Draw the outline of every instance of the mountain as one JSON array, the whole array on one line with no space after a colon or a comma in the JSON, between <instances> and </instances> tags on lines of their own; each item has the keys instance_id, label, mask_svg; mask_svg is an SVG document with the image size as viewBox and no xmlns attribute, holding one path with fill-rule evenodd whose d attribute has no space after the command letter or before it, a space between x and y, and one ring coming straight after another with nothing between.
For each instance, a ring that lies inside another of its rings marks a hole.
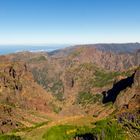
<instances>
[{"instance_id":1,"label":"mountain","mask_svg":"<svg viewBox=\"0 0 140 140\"><path fill-rule=\"evenodd\" d=\"M69 61L73 61L79 63L90 62L95 64L107 70L112 70L119 71L125 69L127 69L136 65L136 54L138 49L140 49L140 44L138 43L131 43L129 44L102 44L84 45L80 45L71 47L49 53L51 57L56 58L60 58L58 59L64 58L68 59L69 57Z\"/></svg>"},{"instance_id":2,"label":"mountain","mask_svg":"<svg viewBox=\"0 0 140 140\"><path fill-rule=\"evenodd\" d=\"M6 61L0 63L0 108L1 112L0 117L0 132L2 133L6 132L11 130L10 129L23 127L32 125L32 124L38 122L47 121L49 120L41 117L34 116L31 114L37 112L35 113L41 114L38 112L50 113L52 112L52 108L50 104L53 98L50 94L46 92L43 88L36 83L34 81L32 74L28 69L28 66L23 62L10 62Z\"/></svg>"},{"instance_id":3,"label":"mountain","mask_svg":"<svg viewBox=\"0 0 140 140\"><path fill-rule=\"evenodd\" d=\"M117 43L119 44L111 43L113 44L97 44L91 45L93 44L89 45L85 45L88 47L93 47L100 50L108 52L123 53L135 53L140 47L140 43L125 43L121 44Z\"/></svg>"},{"instance_id":4,"label":"mountain","mask_svg":"<svg viewBox=\"0 0 140 140\"><path fill-rule=\"evenodd\" d=\"M140 70L139 66L140 62L139 43L129 44L106 44L80 45L71 47L49 53L45 52L20 52L12 54L0 56L0 108L1 112L0 117L0 132L3 133L14 131L15 137L19 135L21 139L43 140L41 139L54 140L60 139L63 140L64 136L68 140L71 138L72 140L89 139L98 140L102 137L106 137L106 139L110 139L111 134L114 139L116 134L117 136L125 139L130 138L136 140L140 136L139 132L140 102L140 91L139 87L140 83ZM123 135L126 131L128 135ZM108 131L103 130L105 127ZM124 133L121 135L119 131ZM108 132L112 132L109 135Z\"/></svg>"},{"instance_id":5,"label":"mountain","mask_svg":"<svg viewBox=\"0 0 140 140\"><path fill-rule=\"evenodd\" d=\"M76 48L85 47L92 48L96 48L96 49L108 52L123 53L136 53L137 50L140 49L140 43L126 43L120 44L122 43L118 44L120 43L116 44L118 43L112 43L108 44L93 44L77 45L73 46L63 49L56 50L51 52L48 52L52 55L56 55L57 53L57 56L60 52L60 54L64 53L62 54L66 55L70 53Z\"/></svg>"}]
</instances>

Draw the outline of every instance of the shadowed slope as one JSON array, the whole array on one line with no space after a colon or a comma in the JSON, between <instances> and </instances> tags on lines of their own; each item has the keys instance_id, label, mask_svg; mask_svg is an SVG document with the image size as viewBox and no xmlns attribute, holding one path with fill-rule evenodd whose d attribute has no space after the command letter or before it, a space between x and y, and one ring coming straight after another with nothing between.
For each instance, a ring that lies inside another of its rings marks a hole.
<instances>
[{"instance_id":1,"label":"shadowed slope","mask_svg":"<svg viewBox=\"0 0 140 140\"><path fill-rule=\"evenodd\" d=\"M128 87L131 87L134 82L134 78L135 72L133 75L125 79L123 79L120 81L114 84L113 88L106 92L103 92L103 97L104 95L103 99L103 103L113 102L114 103L115 102L117 97L120 92Z\"/></svg>"}]
</instances>

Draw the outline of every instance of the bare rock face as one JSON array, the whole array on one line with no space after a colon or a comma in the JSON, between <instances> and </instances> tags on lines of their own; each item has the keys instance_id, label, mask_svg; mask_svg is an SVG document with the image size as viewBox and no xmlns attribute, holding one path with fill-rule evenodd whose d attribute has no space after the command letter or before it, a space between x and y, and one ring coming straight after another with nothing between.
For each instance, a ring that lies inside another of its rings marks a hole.
<instances>
[{"instance_id":1,"label":"bare rock face","mask_svg":"<svg viewBox=\"0 0 140 140\"><path fill-rule=\"evenodd\" d=\"M134 74L131 75L131 76L121 80L116 83L114 83L113 88L108 91L106 92L108 93L103 93L104 97L103 99L103 103L111 102L114 103L114 101L117 105L118 106L120 107L121 105L128 102L129 101L129 97L131 98L130 96L126 95L125 91L129 92L128 91L129 88L130 90L133 85L134 81Z\"/></svg>"},{"instance_id":2,"label":"bare rock face","mask_svg":"<svg viewBox=\"0 0 140 140\"><path fill-rule=\"evenodd\" d=\"M140 64L140 48L136 53L136 65L139 66Z\"/></svg>"},{"instance_id":3,"label":"bare rock face","mask_svg":"<svg viewBox=\"0 0 140 140\"><path fill-rule=\"evenodd\" d=\"M35 83L31 72L28 69L27 64L26 64L23 62L8 62L6 63L1 63L0 66L0 96L1 94L0 103L3 102L4 102L11 105L17 105L21 107L28 108L36 110L48 111L49 109L47 108L48 102L48 101L50 97L42 87ZM48 100L47 98L48 96Z\"/></svg>"},{"instance_id":4,"label":"bare rock face","mask_svg":"<svg viewBox=\"0 0 140 140\"><path fill-rule=\"evenodd\" d=\"M115 104L119 109L123 107L126 107L128 110L129 106L129 103L131 99L135 96L135 90L130 88L126 89L126 90L121 92L118 96L115 102Z\"/></svg>"},{"instance_id":5,"label":"bare rock face","mask_svg":"<svg viewBox=\"0 0 140 140\"><path fill-rule=\"evenodd\" d=\"M134 80L135 90L135 95L129 103L129 107L133 109L134 108L138 110L139 110L138 113L140 113L140 71L140 67L138 67L137 71L136 71Z\"/></svg>"},{"instance_id":6,"label":"bare rock face","mask_svg":"<svg viewBox=\"0 0 140 140\"><path fill-rule=\"evenodd\" d=\"M119 108L123 108L127 109L136 110L140 107L140 68L137 68L137 69L134 75L134 81L131 88L128 88L119 93L119 94L115 102L115 105Z\"/></svg>"},{"instance_id":7,"label":"bare rock face","mask_svg":"<svg viewBox=\"0 0 140 140\"><path fill-rule=\"evenodd\" d=\"M134 84L136 87L140 87L140 67L139 67L136 72L135 75L134 80Z\"/></svg>"},{"instance_id":8,"label":"bare rock face","mask_svg":"<svg viewBox=\"0 0 140 140\"><path fill-rule=\"evenodd\" d=\"M66 72L65 75L64 80L65 78L66 86L69 88L73 88L74 86L74 75L72 73L68 72Z\"/></svg>"},{"instance_id":9,"label":"bare rock face","mask_svg":"<svg viewBox=\"0 0 140 140\"><path fill-rule=\"evenodd\" d=\"M0 134L3 133L5 133L11 131L13 129L15 129L19 127L19 125L12 117L13 111L11 107L0 105L0 113L1 111L0 116Z\"/></svg>"},{"instance_id":10,"label":"bare rock face","mask_svg":"<svg viewBox=\"0 0 140 140\"><path fill-rule=\"evenodd\" d=\"M34 81L32 74L28 69L28 65L23 62L7 62L9 61L2 63L1 61L0 66L0 133L10 132L12 130L19 127L17 122L21 122L24 121L24 116L22 119L22 115L20 116L17 115L19 111L19 114L22 113L27 115L25 112L31 111L47 113L52 113L52 107L50 106L50 102L51 102L53 97L40 86L36 83Z\"/></svg>"},{"instance_id":11,"label":"bare rock face","mask_svg":"<svg viewBox=\"0 0 140 140\"><path fill-rule=\"evenodd\" d=\"M27 72L27 68L26 64L20 65L19 67L19 64L13 65L7 63L6 66L1 66L0 69L0 85L2 88L2 84L5 88L11 88L16 91L21 91L22 89L22 85L21 81L22 77Z\"/></svg>"}]
</instances>

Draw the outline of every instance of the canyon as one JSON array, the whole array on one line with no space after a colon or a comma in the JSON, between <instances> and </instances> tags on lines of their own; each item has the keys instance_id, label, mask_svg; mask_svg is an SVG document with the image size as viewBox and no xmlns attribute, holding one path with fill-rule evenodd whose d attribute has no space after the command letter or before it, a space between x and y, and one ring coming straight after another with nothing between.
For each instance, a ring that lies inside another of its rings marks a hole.
<instances>
[{"instance_id":1,"label":"canyon","mask_svg":"<svg viewBox=\"0 0 140 140\"><path fill-rule=\"evenodd\" d=\"M116 124L114 124L113 120L122 114L125 114L125 120L128 126L122 123L121 127L127 131L128 133L127 137L136 140L140 135L140 91L140 43L132 43L128 44L104 44L82 45L73 46L51 52L21 52L0 56L0 132L2 136L6 134L11 135L11 132L14 132L15 137L18 136L24 139L31 140L43 140L41 139L56 140L48 136L51 134L51 128L55 130L59 130L58 126L64 125L66 128L68 134L72 134L72 140L86 140L87 138L93 140L100 140L100 137L106 137L107 132L101 136L100 132L96 132L96 135L93 135L96 130L92 129L90 133L91 128L87 131L85 124L86 123L90 125L99 121L110 118L107 124L112 120L110 127L116 128ZM127 122L127 120L128 113L138 117L134 122ZM37 137L33 135L37 130L42 134ZM65 126L66 124L76 125L76 128L70 127ZM79 130L80 135L75 135L76 130ZM97 123L96 127L102 129L98 123ZM131 131L126 130L131 126ZM63 133L63 128L59 131ZM43 134L48 130L50 132ZM78 126L84 128L77 128Z\"/></svg>"}]
</instances>

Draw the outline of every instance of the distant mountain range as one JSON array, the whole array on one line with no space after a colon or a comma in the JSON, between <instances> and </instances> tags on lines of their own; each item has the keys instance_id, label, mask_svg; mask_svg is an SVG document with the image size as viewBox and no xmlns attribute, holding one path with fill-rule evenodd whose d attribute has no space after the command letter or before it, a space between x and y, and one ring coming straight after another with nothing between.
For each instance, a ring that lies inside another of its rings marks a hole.
<instances>
[{"instance_id":1,"label":"distant mountain range","mask_svg":"<svg viewBox=\"0 0 140 140\"><path fill-rule=\"evenodd\" d=\"M140 49L140 43L121 43L123 44L113 43L108 44L102 43L104 44L96 44L80 45L74 45L74 46L67 44L58 44L52 45L54 44L46 45L39 45L41 46L37 45L0 45L0 54L6 54L20 52L24 51L37 52L43 52L43 51L47 52L51 52L50 54L58 53L60 50L65 49L63 50L65 54L68 53L68 52L73 50L73 48L78 47L92 47L96 48L100 50L107 51L111 51L119 53L123 53L125 52L132 53L136 52L137 49ZM63 48L68 48L66 49Z\"/></svg>"},{"instance_id":2,"label":"distant mountain range","mask_svg":"<svg viewBox=\"0 0 140 140\"><path fill-rule=\"evenodd\" d=\"M121 44L117 43L104 44L106 43L102 44L92 44L78 45L72 46L65 49L61 49L55 50L49 53L52 54L59 54L61 52L62 55L62 51L64 55L71 53L75 48L84 47L92 48L96 48L96 49L108 52L123 53L135 53L139 48L140 50L140 43L119 43Z\"/></svg>"}]
</instances>

